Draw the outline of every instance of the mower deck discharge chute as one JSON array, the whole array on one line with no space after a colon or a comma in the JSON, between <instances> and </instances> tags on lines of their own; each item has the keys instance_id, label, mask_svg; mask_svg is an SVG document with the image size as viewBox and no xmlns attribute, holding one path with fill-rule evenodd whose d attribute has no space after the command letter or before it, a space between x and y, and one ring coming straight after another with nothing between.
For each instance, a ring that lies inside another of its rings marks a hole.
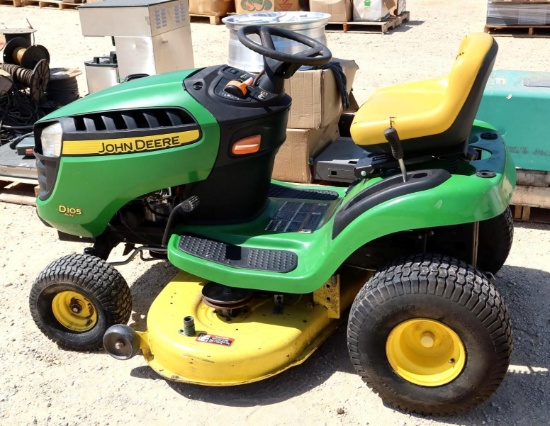
<instances>
[{"instance_id":1,"label":"mower deck discharge chute","mask_svg":"<svg viewBox=\"0 0 550 426\"><path fill-rule=\"evenodd\" d=\"M378 90L359 110L351 124L340 126L364 152L347 184L301 185L271 180L275 153L284 142L291 99L284 92L284 82L303 65L323 65L332 58L327 48L309 37L274 27L247 26L238 31L241 43L264 56L264 72L254 75L225 65L180 71L129 81L79 100L43 118L35 127L40 190L36 205L41 219L58 230L61 238L93 243L83 254L65 256L49 265L36 280L29 299L33 319L44 334L63 348L77 350L105 349L117 359L128 359L140 352L154 370L169 380L217 386L242 384L264 379L304 361L344 319L348 319L348 351L357 373L389 404L408 410L435 415L455 414L483 402L497 389L506 372L511 354L511 325L507 310L493 282L512 245L513 227L508 205L515 183L515 169L495 128L474 119L498 46L488 34L471 34L464 40L450 74L444 78ZM136 331L126 324L131 314L130 288L108 259L112 248L125 242L129 259L148 250L154 258L166 258L182 272L163 289L148 310L146 332ZM291 55L275 50L273 35L304 44L303 52Z\"/></svg>"}]
</instances>

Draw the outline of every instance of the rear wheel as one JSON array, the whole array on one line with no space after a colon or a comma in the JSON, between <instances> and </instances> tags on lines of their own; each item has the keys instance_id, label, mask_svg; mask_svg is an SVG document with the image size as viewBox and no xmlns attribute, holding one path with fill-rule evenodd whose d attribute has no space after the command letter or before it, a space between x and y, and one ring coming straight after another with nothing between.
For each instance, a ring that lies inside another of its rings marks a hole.
<instances>
[{"instance_id":1,"label":"rear wheel","mask_svg":"<svg viewBox=\"0 0 550 426\"><path fill-rule=\"evenodd\" d=\"M479 233L479 241L477 265L480 270L489 272L496 274L504 264L510 252L513 240L513 217L509 206L503 213L491 219L480 222Z\"/></svg>"},{"instance_id":2,"label":"rear wheel","mask_svg":"<svg viewBox=\"0 0 550 426\"><path fill-rule=\"evenodd\" d=\"M50 339L65 349L84 351L98 350L102 347L103 335L110 326L116 324L125 324L129 319L131 312L131 297L130 290L124 279L114 267L99 258L88 255L77 254L63 257L50 264L38 277L32 287L29 301L32 317L39 329Z\"/></svg>"},{"instance_id":3,"label":"rear wheel","mask_svg":"<svg viewBox=\"0 0 550 426\"><path fill-rule=\"evenodd\" d=\"M512 347L510 318L504 304L497 291L484 275L462 261L437 255L418 255L394 262L375 274L358 294L352 306L348 326L348 348L353 365L360 376L385 402L405 410L431 415L451 415L467 410L490 397L498 387L507 371Z\"/></svg>"}]
</instances>

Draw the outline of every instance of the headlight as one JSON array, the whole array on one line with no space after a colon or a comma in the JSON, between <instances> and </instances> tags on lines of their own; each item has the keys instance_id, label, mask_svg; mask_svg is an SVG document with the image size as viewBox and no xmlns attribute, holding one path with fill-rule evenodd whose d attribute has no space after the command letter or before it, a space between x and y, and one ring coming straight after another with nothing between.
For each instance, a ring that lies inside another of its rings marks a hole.
<instances>
[{"instance_id":1,"label":"headlight","mask_svg":"<svg viewBox=\"0 0 550 426\"><path fill-rule=\"evenodd\" d=\"M62 140L62 128L59 122L46 127L42 132L41 135L42 155L50 157L59 157L61 152Z\"/></svg>"}]
</instances>

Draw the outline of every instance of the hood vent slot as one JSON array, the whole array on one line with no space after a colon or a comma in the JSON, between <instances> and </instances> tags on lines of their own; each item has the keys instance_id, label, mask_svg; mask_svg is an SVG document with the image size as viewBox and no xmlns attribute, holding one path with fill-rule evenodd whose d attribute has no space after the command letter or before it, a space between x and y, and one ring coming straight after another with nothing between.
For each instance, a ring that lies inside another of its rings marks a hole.
<instances>
[{"instance_id":1,"label":"hood vent slot","mask_svg":"<svg viewBox=\"0 0 550 426\"><path fill-rule=\"evenodd\" d=\"M168 128L196 124L191 115L182 109L175 108L163 109L142 109L122 111L115 111L96 113L77 116L73 116L74 124L74 128L76 132L90 132L115 131L124 131Z\"/></svg>"}]
</instances>

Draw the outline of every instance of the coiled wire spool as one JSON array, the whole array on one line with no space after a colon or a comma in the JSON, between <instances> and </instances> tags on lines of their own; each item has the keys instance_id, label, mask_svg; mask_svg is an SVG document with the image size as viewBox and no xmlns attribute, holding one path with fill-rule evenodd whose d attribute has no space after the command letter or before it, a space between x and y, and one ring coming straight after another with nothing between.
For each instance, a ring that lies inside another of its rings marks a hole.
<instances>
[{"instance_id":1,"label":"coiled wire spool","mask_svg":"<svg viewBox=\"0 0 550 426\"><path fill-rule=\"evenodd\" d=\"M33 71L14 64L0 64L0 68L9 73L13 77L14 82L22 84L30 89L30 94L33 100L39 101L44 97L50 78L50 69L46 60L40 60L34 68Z\"/></svg>"},{"instance_id":2,"label":"coiled wire spool","mask_svg":"<svg viewBox=\"0 0 550 426\"><path fill-rule=\"evenodd\" d=\"M76 100L80 97L79 92L78 84L76 76L80 74L80 71L61 68L53 68L51 71L50 80L47 89L47 97L49 102L54 102L61 106L65 105Z\"/></svg>"},{"instance_id":3,"label":"coiled wire spool","mask_svg":"<svg viewBox=\"0 0 550 426\"><path fill-rule=\"evenodd\" d=\"M5 39L5 43L7 43L11 40L16 37L21 37L27 40L28 46L32 45L31 39L34 40L34 34L37 30L33 28L0 28L0 34L3 34ZM30 26L30 21L29 24Z\"/></svg>"},{"instance_id":4,"label":"coiled wire spool","mask_svg":"<svg viewBox=\"0 0 550 426\"><path fill-rule=\"evenodd\" d=\"M28 132L32 131L34 123L44 116L44 112L32 98L23 90L11 89L6 96L0 96L0 145L13 142L14 139Z\"/></svg>"},{"instance_id":5,"label":"coiled wire spool","mask_svg":"<svg viewBox=\"0 0 550 426\"><path fill-rule=\"evenodd\" d=\"M9 64L19 65L24 68L32 70L42 60L46 60L49 65L50 57L48 50L43 45L30 45L28 39L21 37L16 37L7 42L4 48L3 57L4 63Z\"/></svg>"},{"instance_id":6,"label":"coiled wire spool","mask_svg":"<svg viewBox=\"0 0 550 426\"><path fill-rule=\"evenodd\" d=\"M7 72L3 70L0 70L0 97L1 97L5 95L10 91L13 86L13 77Z\"/></svg>"}]
</instances>

